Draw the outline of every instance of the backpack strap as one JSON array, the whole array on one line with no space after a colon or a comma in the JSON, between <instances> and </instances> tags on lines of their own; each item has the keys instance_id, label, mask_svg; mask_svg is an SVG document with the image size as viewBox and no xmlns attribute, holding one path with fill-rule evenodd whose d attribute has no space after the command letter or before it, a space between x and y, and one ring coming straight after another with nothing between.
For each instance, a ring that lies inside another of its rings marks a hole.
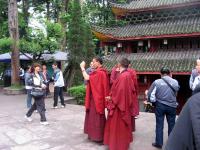
<instances>
[{"instance_id":1,"label":"backpack strap","mask_svg":"<svg viewBox=\"0 0 200 150\"><path fill-rule=\"evenodd\" d=\"M172 90L175 94L176 92L176 90L168 83L166 79L162 78L161 78Z\"/></svg>"}]
</instances>

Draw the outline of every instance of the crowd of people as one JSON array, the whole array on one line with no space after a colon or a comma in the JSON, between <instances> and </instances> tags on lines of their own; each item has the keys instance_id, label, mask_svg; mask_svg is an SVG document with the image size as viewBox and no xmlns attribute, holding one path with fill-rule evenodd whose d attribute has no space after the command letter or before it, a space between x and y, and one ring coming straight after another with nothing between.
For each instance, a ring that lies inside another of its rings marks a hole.
<instances>
[{"instance_id":1,"label":"crowd of people","mask_svg":"<svg viewBox=\"0 0 200 150\"><path fill-rule=\"evenodd\" d=\"M128 150L130 144L133 140L133 136L132 132L136 131L135 120L139 114L138 87L136 71L130 67L130 61L126 58L121 58L118 63L112 70L110 77L107 71L103 66L103 60L99 57L94 57L88 69L86 69L86 64L83 60L80 65L86 89L85 106L86 113L85 111L84 133L87 134L90 140L108 145L109 150ZM163 145L163 137L164 119L166 115L168 126L168 134L169 138L165 147L166 150L196 150L200 149L200 129L199 125L200 121L199 117L200 111L200 102L199 98L200 84L200 60L198 58L196 68L192 72L190 79L190 87L193 92L193 96L187 101L176 122L176 109L178 105L176 97L180 87L178 81L172 78L172 75L170 69L163 66L160 71L162 77L154 81L151 85L149 89L145 91L147 101L153 104L155 108L156 127L155 134L155 142L152 143L152 146L162 149ZM53 109L58 108L58 97L60 97L61 103L61 107L64 108L65 106L63 94L63 87L65 86L62 72L56 63L51 64L54 71L53 78L48 73L46 65L41 65L36 63L32 66L28 66L25 75L25 85L27 92L27 106L28 110L25 117L28 121L32 121L31 116L33 112L37 110L41 117L40 122L43 126L48 124L45 114L46 111L44 98L50 94L49 85L50 80L53 80L54 84L54 98ZM32 104L32 98L34 98L34 102Z\"/></svg>"},{"instance_id":2,"label":"crowd of people","mask_svg":"<svg viewBox=\"0 0 200 150\"><path fill-rule=\"evenodd\" d=\"M86 65L84 60L80 65L83 76L86 81L87 81L85 105L86 111L84 129L84 133L88 134L88 138L93 141L104 143L106 145L108 145L110 150L128 150L129 146L133 139L132 132L135 131L135 118L139 113L139 107L137 97L138 90L137 79L135 70L129 68L130 64L129 60L125 58L121 59L117 65L112 69L111 77L110 78L106 69L102 67L103 62L100 57L94 57L92 61L92 71L89 73L87 73L85 67Z\"/></svg>"},{"instance_id":3,"label":"crowd of people","mask_svg":"<svg viewBox=\"0 0 200 150\"><path fill-rule=\"evenodd\" d=\"M116 66L112 70L110 78L106 69L102 67L103 62L101 58L97 57L94 57L90 66L90 72L86 71L85 66L86 66L85 61L81 62L80 66L86 85L86 97L85 105L86 111L84 129L84 133L88 134L88 139L108 145L110 150L129 150L129 145L133 140L132 132L135 131L135 120L139 113L138 98L137 100L138 92L137 78L135 70L130 68L130 61L123 57ZM155 141L151 145L162 150L163 144L163 137L164 119L166 115L168 126L168 134L169 138L165 147L166 150L196 150L200 149L200 129L199 125L200 121L199 117L200 111L200 107L199 94L197 94L200 89L200 60L198 58L196 68L192 72L190 79L190 86L193 92L193 96L188 100L176 122L176 109L178 105L177 100L177 93L180 88L178 81L172 78L172 75L170 69L163 66L160 71L161 78L154 81L148 90L145 90L147 102L153 104L155 109L156 125L156 132Z\"/></svg>"},{"instance_id":4,"label":"crowd of people","mask_svg":"<svg viewBox=\"0 0 200 150\"><path fill-rule=\"evenodd\" d=\"M44 98L50 94L49 85L50 81L53 80L54 86L54 100L53 109L57 109L58 107L58 97L60 97L61 103L61 108L64 108L65 106L63 94L64 81L62 72L58 67L57 63L53 63L52 66L54 73L52 77L50 77L49 73L48 73L46 65L42 65L42 66L38 63L33 64L33 66L27 66L27 69L25 75L25 86L27 93L27 105L28 111L25 116L25 117L28 121L32 121L32 120L31 116L34 111L38 112L41 118L40 117L40 122L42 125L46 125L50 124L47 121L45 114L46 111ZM34 98L34 102L32 104L32 98Z\"/></svg>"}]
</instances>

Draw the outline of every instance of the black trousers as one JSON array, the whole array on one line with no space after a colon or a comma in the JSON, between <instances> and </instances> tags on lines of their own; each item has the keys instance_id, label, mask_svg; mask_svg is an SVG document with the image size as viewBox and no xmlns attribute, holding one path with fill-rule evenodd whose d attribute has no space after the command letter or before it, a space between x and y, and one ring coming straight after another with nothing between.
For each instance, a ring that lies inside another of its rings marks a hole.
<instances>
[{"instance_id":1,"label":"black trousers","mask_svg":"<svg viewBox=\"0 0 200 150\"><path fill-rule=\"evenodd\" d=\"M54 107L58 105L58 96L59 96L61 101L61 105L65 106L63 92L63 87L54 87L54 106L53 104Z\"/></svg>"},{"instance_id":2,"label":"black trousers","mask_svg":"<svg viewBox=\"0 0 200 150\"><path fill-rule=\"evenodd\" d=\"M40 115L41 119L41 122L46 121L45 110L45 106L44 97L36 99L34 97L34 103L28 111L26 115L28 117L30 117L35 110L37 110Z\"/></svg>"}]
</instances>

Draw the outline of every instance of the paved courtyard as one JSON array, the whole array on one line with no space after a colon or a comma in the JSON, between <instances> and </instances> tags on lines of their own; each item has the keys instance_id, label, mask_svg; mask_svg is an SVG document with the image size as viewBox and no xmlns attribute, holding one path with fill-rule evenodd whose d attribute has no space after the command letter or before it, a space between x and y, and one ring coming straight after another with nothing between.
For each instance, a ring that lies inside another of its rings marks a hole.
<instances>
[{"instance_id":1,"label":"paved courtyard","mask_svg":"<svg viewBox=\"0 0 200 150\"><path fill-rule=\"evenodd\" d=\"M95 143L88 140L86 135L83 134L84 112L84 107L76 105L66 105L66 108L58 109L51 109L52 103L52 98L46 99L47 117L48 121L51 125L44 126L39 123L39 118L40 118L38 113L34 113L32 117L34 122L28 122L23 118L27 110L25 106L25 95L13 96L7 96L0 93L0 150L109 150L106 146ZM130 150L157 150L151 146L152 141L154 141L154 132L155 120L153 114L145 113L141 113L139 118L136 121L136 131L134 134L134 140L130 147ZM166 129L165 131L165 141L166 139Z\"/></svg>"}]
</instances>

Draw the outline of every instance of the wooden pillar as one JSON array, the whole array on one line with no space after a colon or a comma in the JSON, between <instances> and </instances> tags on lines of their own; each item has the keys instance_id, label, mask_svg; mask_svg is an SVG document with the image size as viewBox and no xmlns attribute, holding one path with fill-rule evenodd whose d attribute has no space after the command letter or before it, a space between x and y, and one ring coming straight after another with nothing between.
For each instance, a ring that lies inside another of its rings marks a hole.
<instances>
[{"instance_id":1,"label":"wooden pillar","mask_svg":"<svg viewBox=\"0 0 200 150\"><path fill-rule=\"evenodd\" d=\"M150 40L150 47L149 51L152 52L157 51L159 44L158 46L158 41L154 40Z\"/></svg>"},{"instance_id":2,"label":"wooden pillar","mask_svg":"<svg viewBox=\"0 0 200 150\"><path fill-rule=\"evenodd\" d=\"M128 42L127 45L126 49L126 53L131 53L132 51L132 47L131 42Z\"/></svg>"}]
</instances>

